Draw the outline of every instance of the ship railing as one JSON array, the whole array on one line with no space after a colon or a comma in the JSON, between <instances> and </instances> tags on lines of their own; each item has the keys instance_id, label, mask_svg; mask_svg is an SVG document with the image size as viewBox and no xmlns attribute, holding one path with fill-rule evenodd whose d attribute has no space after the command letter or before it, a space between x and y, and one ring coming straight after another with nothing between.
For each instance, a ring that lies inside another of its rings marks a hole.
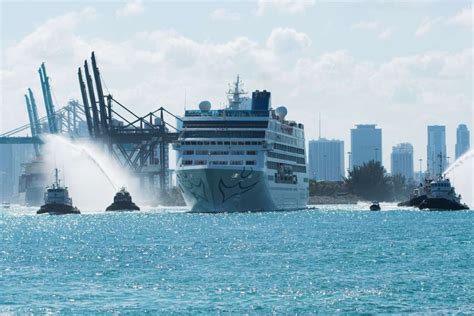
<instances>
[{"instance_id":1,"label":"ship railing","mask_svg":"<svg viewBox=\"0 0 474 316\"><path fill-rule=\"evenodd\" d=\"M207 111L195 110L185 110L185 117L242 117L269 117L271 111L261 110L211 110Z\"/></svg>"}]
</instances>

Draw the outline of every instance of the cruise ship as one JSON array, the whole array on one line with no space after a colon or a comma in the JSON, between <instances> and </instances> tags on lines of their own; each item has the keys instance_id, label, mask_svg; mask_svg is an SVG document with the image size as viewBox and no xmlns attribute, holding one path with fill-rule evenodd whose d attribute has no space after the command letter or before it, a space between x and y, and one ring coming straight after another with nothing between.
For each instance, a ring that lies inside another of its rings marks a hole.
<instances>
[{"instance_id":1,"label":"cruise ship","mask_svg":"<svg viewBox=\"0 0 474 316\"><path fill-rule=\"evenodd\" d=\"M229 104L223 109L212 109L209 101L202 101L197 110L186 110L182 122L182 130L174 148L177 152L177 163L176 172L178 185L191 212L252 212L302 209L306 207L308 198L308 178L305 154L304 124L286 120L287 110L283 105L275 109L271 108L271 93L265 90L253 92L251 98L246 96L238 76L236 81L228 93Z\"/></svg>"}]
</instances>

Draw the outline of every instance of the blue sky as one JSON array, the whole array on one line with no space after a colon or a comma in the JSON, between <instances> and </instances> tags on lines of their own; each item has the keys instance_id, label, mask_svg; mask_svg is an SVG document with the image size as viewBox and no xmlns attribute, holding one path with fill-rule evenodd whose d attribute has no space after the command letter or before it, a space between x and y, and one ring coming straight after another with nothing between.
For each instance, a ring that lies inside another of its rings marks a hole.
<instances>
[{"instance_id":1,"label":"blue sky","mask_svg":"<svg viewBox=\"0 0 474 316\"><path fill-rule=\"evenodd\" d=\"M278 0L274 1L230 2L110 2L55 1L51 2L1 2L1 76L0 133L28 121L22 95L29 85L39 98L40 92L36 70L41 61L46 62L58 103L65 104L69 98L80 98L76 77L77 68L92 50L96 51L103 76L107 85L116 98L144 113L163 105L178 113L182 113L185 90L189 109L203 99L208 99L217 107L225 101L225 90L238 72L249 90L266 89L273 91L273 105L285 104L289 109L289 117L305 123L308 138L317 136L316 117L321 111L324 137L345 139L345 150L350 151L349 130L355 123L377 123L383 130L383 160L388 169L391 146L401 142L414 143L416 159L426 157L426 124L447 124L448 152L453 157L455 129L458 123L467 123L471 129L473 120L472 83L472 7L470 1L444 1L440 2L402 1L327 2Z\"/></svg>"}]
</instances>

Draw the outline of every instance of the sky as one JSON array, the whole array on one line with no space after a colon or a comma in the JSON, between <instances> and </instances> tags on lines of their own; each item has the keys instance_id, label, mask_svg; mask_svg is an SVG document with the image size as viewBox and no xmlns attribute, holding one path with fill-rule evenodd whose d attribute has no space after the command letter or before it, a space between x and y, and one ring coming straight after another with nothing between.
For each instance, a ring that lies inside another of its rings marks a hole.
<instances>
[{"instance_id":1,"label":"sky","mask_svg":"<svg viewBox=\"0 0 474 316\"><path fill-rule=\"evenodd\" d=\"M473 10L471 1L349 1L345 2L276 0L272 1L219 2L183 1L93 1L0 1L1 20L0 91L0 134L28 122L24 95L29 86L35 94L41 116L45 113L37 69L45 61L50 78L56 107L64 106L71 99L81 99L76 70L95 51L107 92L139 114L144 115L162 106L179 115L186 109L196 108L200 101L209 100L216 109L226 103L226 91L236 76L240 75L248 92L265 89L271 91L273 107L284 105L289 109L288 118L305 124L306 139L318 138L318 118L320 114L322 137L345 140L345 152L350 151L350 130L356 124L374 123L382 128L383 163L389 172L391 146L404 142L413 143L415 163L421 157L426 163L427 125L434 124L446 125L448 156L454 157L456 126L463 122L473 129Z\"/></svg>"}]
</instances>

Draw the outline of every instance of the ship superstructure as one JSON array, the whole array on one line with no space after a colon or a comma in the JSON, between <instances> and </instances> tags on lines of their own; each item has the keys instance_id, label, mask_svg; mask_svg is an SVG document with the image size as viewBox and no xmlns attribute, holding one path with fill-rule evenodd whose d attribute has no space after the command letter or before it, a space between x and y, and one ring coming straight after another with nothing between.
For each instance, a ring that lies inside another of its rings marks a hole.
<instances>
[{"instance_id":1,"label":"ship superstructure","mask_svg":"<svg viewBox=\"0 0 474 316\"><path fill-rule=\"evenodd\" d=\"M229 92L229 104L225 109L213 110L209 101L200 102L199 110L186 110L183 119L183 129L177 142L174 147L177 151L177 181L187 204L194 212L225 212L266 211L296 209L306 207L308 196L308 179L305 155L304 125L286 119L287 111L285 107L271 108L271 93L267 91L253 91L251 99L245 96L239 77Z\"/></svg>"}]
</instances>

